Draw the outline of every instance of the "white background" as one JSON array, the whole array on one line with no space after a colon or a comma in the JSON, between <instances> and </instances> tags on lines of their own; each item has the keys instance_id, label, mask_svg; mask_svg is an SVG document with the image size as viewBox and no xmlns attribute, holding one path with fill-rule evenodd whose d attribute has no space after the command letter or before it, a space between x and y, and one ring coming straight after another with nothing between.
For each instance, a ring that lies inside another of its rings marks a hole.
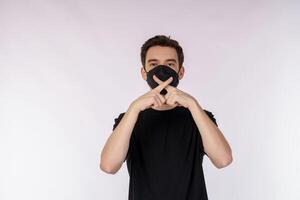
<instances>
[{"instance_id":1,"label":"white background","mask_svg":"<svg viewBox=\"0 0 300 200\"><path fill-rule=\"evenodd\" d=\"M36 0L18 1L0 1L0 182L0 200L97 200L127 200L129 178L125 162L116 175L109 175L99 170L100 151L111 132L115 117L126 110L133 100L148 91L149 87L140 74L140 48L147 39L157 34L164 34L178 41L184 50L186 74L177 87L196 97L202 107L213 112L221 130L232 147L234 161L226 168L217 170L206 156L203 163L208 193L210 200L283 200L300 200L299 186L300 174L299 147L300 135L299 123L300 47L300 1L199 1L195 2L183 1L102 1L96 0L78 1L40 1Z\"/></svg>"}]
</instances>

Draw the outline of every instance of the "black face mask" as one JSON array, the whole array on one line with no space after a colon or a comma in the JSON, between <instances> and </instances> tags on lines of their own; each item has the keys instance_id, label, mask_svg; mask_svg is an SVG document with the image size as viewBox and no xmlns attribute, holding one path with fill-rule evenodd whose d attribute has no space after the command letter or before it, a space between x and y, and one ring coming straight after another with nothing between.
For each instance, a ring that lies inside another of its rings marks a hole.
<instances>
[{"instance_id":1,"label":"black face mask","mask_svg":"<svg viewBox=\"0 0 300 200\"><path fill-rule=\"evenodd\" d=\"M168 77L173 77L172 83L168 84L176 88L179 83L179 77L177 72L168 66L166 65L157 65L157 66L147 72L147 80L146 80L148 84L152 89L158 86L159 84L153 79L153 75L156 75L161 81L165 81L170 78ZM160 94L165 95L167 92L166 88L165 90L164 88L160 93Z\"/></svg>"}]
</instances>

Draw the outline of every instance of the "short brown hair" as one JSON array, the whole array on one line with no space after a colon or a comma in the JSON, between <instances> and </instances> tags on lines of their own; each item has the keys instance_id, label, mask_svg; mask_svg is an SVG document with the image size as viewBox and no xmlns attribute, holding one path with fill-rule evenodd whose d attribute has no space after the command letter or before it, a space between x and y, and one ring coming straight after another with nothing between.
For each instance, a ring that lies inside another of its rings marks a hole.
<instances>
[{"instance_id":1,"label":"short brown hair","mask_svg":"<svg viewBox=\"0 0 300 200\"><path fill-rule=\"evenodd\" d=\"M184 56L182 48L177 41L170 38L170 36L168 37L164 35L157 35L149 39L143 44L141 48L141 52L140 57L141 55L141 61L144 68L145 70L146 54L147 52L150 47L155 46L165 46L175 48L175 49L177 53L179 64L179 68L180 70L182 66L184 61Z\"/></svg>"}]
</instances>

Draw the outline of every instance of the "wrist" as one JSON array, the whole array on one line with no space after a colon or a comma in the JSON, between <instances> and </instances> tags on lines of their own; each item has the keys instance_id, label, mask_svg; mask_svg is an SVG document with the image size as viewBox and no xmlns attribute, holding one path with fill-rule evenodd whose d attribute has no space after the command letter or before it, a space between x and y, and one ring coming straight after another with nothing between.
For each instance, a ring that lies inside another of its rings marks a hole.
<instances>
[{"instance_id":1,"label":"wrist","mask_svg":"<svg viewBox=\"0 0 300 200\"><path fill-rule=\"evenodd\" d=\"M203 109L200 105L196 99L192 99L189 104L189 107L188 107L191 112L195 111L196 110L203 110Z\"/></svg>"},{"instance_id":2,"label":"wrist","mask_svg":"<svg viewBox=\"0 0 300 200\"><path fill-rule=\"evenodd\" d=\"M193 98L192 97L189 101L189 105L188 103L189 106L188 107L190 110L196 108L198 105L197 101Z\"/></svg>"},{"instance_id":3,"label":"wrist","mask_svg":"<svg viewBox=\"0 0 300 200\"><path fill-rule=\"evenodd\" d=\"M133 101L128 108L128 111L131 112L138 114L140 111L137 106L135 101Z\"/></svg>"}]
</instances>

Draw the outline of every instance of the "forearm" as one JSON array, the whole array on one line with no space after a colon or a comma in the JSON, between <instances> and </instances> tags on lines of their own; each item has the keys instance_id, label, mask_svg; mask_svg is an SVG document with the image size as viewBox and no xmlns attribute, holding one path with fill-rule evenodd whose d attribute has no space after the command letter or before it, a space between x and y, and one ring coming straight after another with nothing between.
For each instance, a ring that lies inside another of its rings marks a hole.
<instances>
[{"instance_id":1,"label":"forearm","mask_svg":"<svg viewBox=\"0 0 300 200\"><path fill-rule=\"evenodd\" d=\"M132 103L125 113L118 125L111 134L107 140L107 141L103 148L101 155L101 168L105 168L110 170L108 171L117 171L121 166L124 160L128 150L131 136L134 127L138 117L139 112L135 109L135 108Z\"/></svg>"},{"instance_id":2,"label":"forearm","mask_svg":"<svg viewBox=\"0 0 300 200\"><path fill-rule=\"evenodd\" d=\"M231 149L229 145L221 131L219 129L209 117L196 100L192 102L190 107L190 111L197 126L201 135L202 140L204 148L205 151L208 156L216 167L220 168L225 166L229 164L232 160L232 156Z\"/></svg>"}]
</instances>

